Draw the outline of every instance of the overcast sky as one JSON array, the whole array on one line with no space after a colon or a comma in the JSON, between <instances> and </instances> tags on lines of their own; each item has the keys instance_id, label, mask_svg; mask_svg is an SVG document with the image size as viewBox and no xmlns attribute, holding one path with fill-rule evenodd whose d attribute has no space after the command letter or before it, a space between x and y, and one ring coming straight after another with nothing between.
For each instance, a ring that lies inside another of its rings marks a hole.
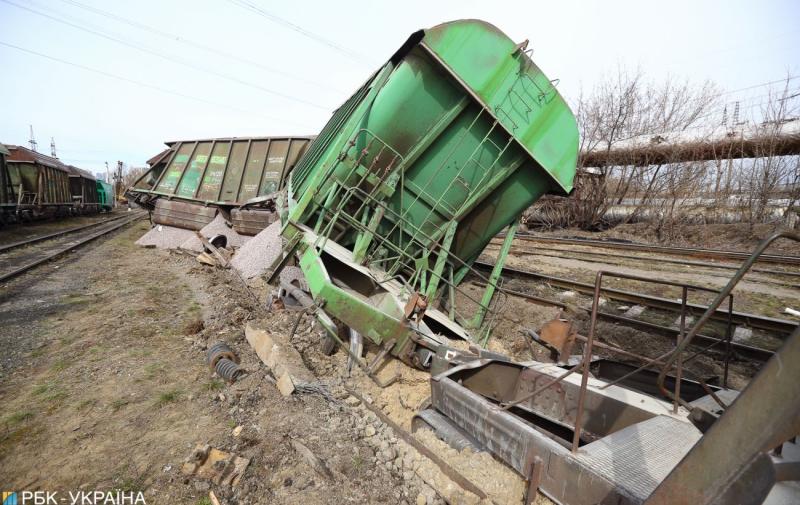
<instances>
[{"instance_id":1,"label":"overcast sky","mask_svg":"<svg viewBox=\"0 0 800 505\"><path fill-rule=\"evenodd\" d=\"M415 30L458 18L481 18L494 24L516 41L530 39L534 60L550 78L560 78L559 90L569 100L621 65L640 68L655 81L670 75L700 81L711 79L728 91L725 100L742 100L743 107L757 105L770 88L761 84L800 74L800 0L675 1L435 1L379 2L375 1L141 0L135 2L86 0L0 0L0 142L27 145L29 124L33 124L40 152L50 153L50 137L54 137L61 160L98 172L106 161L139 165L162 149L164 141L204 137L316 134L337 105L348 97ZM800 89L800 78L789 83Z\"/></svg>"}]
</instances>

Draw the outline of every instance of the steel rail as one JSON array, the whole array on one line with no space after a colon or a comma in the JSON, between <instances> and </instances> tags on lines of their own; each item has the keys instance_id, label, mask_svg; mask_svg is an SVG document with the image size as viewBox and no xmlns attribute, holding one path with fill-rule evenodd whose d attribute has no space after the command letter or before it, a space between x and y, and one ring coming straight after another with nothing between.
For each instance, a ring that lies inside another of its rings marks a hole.
<instances>
[{"instance_id":1,"label":"steel rail","mask_svg":"<svg viewBox=\"0 0 800 505\"><path fill-rule=\"evenodd\" d=\"M109 223L132 216L126 215L122 215L96 222L43 235L29 239L23 240L0 246L0 253L38 242L55 238L72 233L96 226Z\"/></svg>"},{"instance_id":2,"label":"steel rail","mask_svg":"<svg viewBox=\"0 0 800 505\"><path fill-rule=\"evenodd\" d=\"M554 237L545 237L518 233L515 238L525 241L582 245L613 249L632 250L648 252L660 252L677 255L700 257L735 260L745 260L750 257L750 253L742 251L737 251L713 249L674 247L632 243L616 242L591 239L581 239ZM800 265L800 256L766 254L758 258L759 262L783 264L788 265Z\"/></svg>"},{"instance_id":3,"label":"steel rail","mask_svg":"<svg viewBox=\"0 0 800 505\"><path fill-rule=\"evenodd\" d=\"M732 277L727 285L723 288L683 339L678 343L664 364L658 377L658 384L660 391L686 407L691 408L679 395L673 395L665 388L664 383L668 371L683 351L692 341L703 327L714 315L724 300L728 296L757 260L774 241L781 238L786 238L800 243L800 233L789 231L783 231L774 233L762 241L755 250L741 266L737 273ZM797 330L800 325L795 325L793 333Z\"/></svg>"},{"instance_id":4,"label":"steel rail","mask_svg":"<svg viewBox=\"0 0 800 505\"><path fill-rule=\"evenodd\" d=\"M598 252L579 250L543 250L514 247L511 251L516 254L525 255L535 255L549 257L569 259L573 259L581 261L592 261L585 258L576 257L571 254L575 254L605 258L618 258L630 261L637 261L675 264L685 266L694 266L702 268L731 270L735 271L739 269L739 265L704 262L687 260L673 259L662 257L633 256L622 254L616 254L604 252ZM800 277L800 272L785 271L781 270L758 268L754 268L750 271L760 273L793 277ZM775 283L781 282L773 279L763 279L764 282ZM491 244L493 247L497 244Z\"/></svg>"},{"instance_id":5,"label":"steel rail","mask_svg":"<svg viewBox=\"0 0 800 505\"><path fill-rule=\"evenodd\" d=\"M17 276L42 264L57 258L66 253L133 222L146 216L142 214L130 218L109 228L93 234L75 243L71 243L67 246L59 249L52 253L17 268L9 272L0 275L0 283Z\"/></svg>"},{"instance_id":6,"label":"steel rail","mask_svg":"<svg viewBox=\"0 0 800 505\"><path fill-rule=\"evenodd\" d=\"M681 331L675 328L664 326L649 322L626 317L601 311L598 311L598 318L610 322L618 323L626 326L639 329L674 340ZM731 348L744 357L758 361L765 362L774 355L774 351L731 341ZM518 291L505 288L499 290L509 295L528 299L536 303L558 307L564 309L568 305L559 301L541 297ZM725 339L699 334L694 337L698 344L707 345L724 343ZM592 312L587 308L580 308L586 312ZM486 284L479 282L474 282L480 286Z\"/></svg>"},{"instance_id":7,"label":"steel rail","mask_svg":"<svg viewBox=\"0 0 800 505\"><path fill-rule=\"evenodd\" d=\"M778 333L781 337L785 337L795 330L799 323L793 321L734 311L731 316L734 323ZM665 298L605 287L601 291L609 298L672 311L680 311L681 303ZM591 284L520 269L505 266L502 271L503 275L541 280L551 285L565 288L587 294L593 294L595 288ZM728 311L717 308L710 317L716 320L727 321ZM477 261L472 265L476 268L484 270L492 270L493 264ZM705 311L708 307L704 305L688 303L686 307L692 311Z\"/></svg>"}]
</instances>

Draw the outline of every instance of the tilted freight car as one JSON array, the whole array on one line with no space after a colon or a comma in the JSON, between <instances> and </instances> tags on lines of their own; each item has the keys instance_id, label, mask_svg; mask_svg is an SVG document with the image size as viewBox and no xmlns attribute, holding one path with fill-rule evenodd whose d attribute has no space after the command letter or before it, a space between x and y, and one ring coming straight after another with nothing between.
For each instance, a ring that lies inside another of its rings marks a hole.
<instances>
[{"instance_id":1,"label":"tilted freight car","mask_svg":"<svg viewBox=\"0 0 800 505\"><path fill-rule=\"evenodd\" d=\"M44 217L69 215L73 206L69 178L70 173L67 167L57 159L36 152L20 146L7 145L9 153L6 162L8 183L3 204L4 219L14 221L19 220L24 221Z\"/></svg>"},{"instance_id":2,"label":"tilted freight car","mask_svg":"<svg viewBox=\"0 0 800 505\"><path fill-rule=\"evenodd\" d=\"M113 211L114 201L113 186L110 184L98 179L96 182L96 189L98 196L98 201L100 206L100 210L108 212Z\"/></svg>"},{"instance_id":3,"label":"tilted freight car","mask_svg":"<svg viewBox=\"0 0 800 505\"><path fill-rule=\"evenodd\" d=\"M344 325L412 365L426 367L433 353L454 338L484 344L492 328L497 281L521 213L543 194L571 192L578 151L578 132L574 116L552 83L531 60L526 42L517 44L491 24L476 20L459 20L414 33L386 63L336 111L290 176L288 186L288 207L283 234L288 243L283 263L277 264L271 279L293 253L297 253L315 304L317 315L331 338L337 341ZM488 278L470 268L492 237L505 228L509 229L494 272ZM470 271L488 283L484 294L475 297L459 285Z\"/></svg>"},{"instance_id":4,"label":"tilted freight car","mask_svg":"<svg viewBox=\"0 0 800 505\"><path fill-rule=\"evenodd\" d=\"M306 150L313 137L286 137L223 138L167 142L168 149L148 160L151 169L140 177L125 193L137 203L154 211L153 222L199 230L213 219L218 209L229 212L235 228L241 233L254 235L278 217L271 212L252 211L240 208L257 199L268 197L284 187L286 178Z\"/></svg>"},{"instance_id":5,"label":"tilted freight car","mask_svg":"<svg viewBox=\"0 0 800 505\"><path fill-rule=\"evenodd\" d=\"M100 208L96 179L92 174L86 171L70 165L65 165L69 171L69 181L73 205L72 210L73 214L85 214L98 212Z\"/></svg>"}]
</instances>

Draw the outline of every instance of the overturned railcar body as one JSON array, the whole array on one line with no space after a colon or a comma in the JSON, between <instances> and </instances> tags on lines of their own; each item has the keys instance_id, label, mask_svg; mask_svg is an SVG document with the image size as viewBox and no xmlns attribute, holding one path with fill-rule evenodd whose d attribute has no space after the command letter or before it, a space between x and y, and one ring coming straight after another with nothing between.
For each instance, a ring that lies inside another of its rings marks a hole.
<instances>
[{"instance_id":1,"label":"overturned railcar body","mask_svg":"<svg viewBox=\"0 0 800 505\"><path fill-rule=\"evenodd\" d=\"M169 148L149 160L150 170L136 181L126 192L135 202L154 211L154 222L198 230L212 220L218 209L231 213L234 225L241 221L244 229L238 231L248 234L256 233L277 217L271 212L242 213L236 208L261 203L258 199L268 197L284 187L287 176L307 149L312 137L286 137L224 138L167 142ZM248 220L256 220L256 226L250 226Z\"/></svg>"},{"instance_id":2,"label":"overturned railcar body","mask_svg":"<svg viewBox=\"0 0 800 505\"><path fill-rule=\"evenodd\" d=\"M458 287L491 238L508 226L512 238L521 213L544 193L570 193L578 154L578 133L574 116L552 83L530 59L526 41L518 45L490 23L475 20L459 20L417 32L337 110L290 175L283 233L289 244L285 258L296 252L314 298L319 304L318 316L334 340L344 324L407 362L425 368L436 348L453 337L478 342L487 340L492 324L494 292L499 274L487 278L487 291L477 300Z\"/></svg>"}]
</instances>

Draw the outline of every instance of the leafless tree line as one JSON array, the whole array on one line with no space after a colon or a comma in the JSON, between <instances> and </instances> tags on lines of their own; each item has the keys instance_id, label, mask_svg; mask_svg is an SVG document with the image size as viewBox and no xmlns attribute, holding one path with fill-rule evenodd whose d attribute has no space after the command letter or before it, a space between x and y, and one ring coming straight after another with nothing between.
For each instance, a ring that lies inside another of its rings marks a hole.
<instances>
[{"instance_id":1,"label":"leafless tree line","mask_svg":"<svg viewBox=\"0 0 800 505\"><path fill-rule=\"evenodd\" d=\"M800 156L784 154L780 132L784 124L800 115L800 99L788 80L782 90L770 94L766 101L748 118L736 118L736 124L721 124L724 103L719 88L709 81L699 85L670 79L659 83L647 82L641 73L619 70L613 78L605 80L586 95L580 96L573 107L579 124L581 156L573 194L569 197L545 197L526 214L527 224L545 227L572 227L596 229L624 223L647 221L661 238L671 238L685 223L726 222L745 222L751 225L780 219L788 220L800 201ZM731 151L738 147L735 140L746 124L750 135L768 140L749 147L746 157ZM730 141L727 149L715 149L716 144L708 141L722 132ZM666 138L681 139L683 149L659 149Z\"/></svg>"}]
</instances>

